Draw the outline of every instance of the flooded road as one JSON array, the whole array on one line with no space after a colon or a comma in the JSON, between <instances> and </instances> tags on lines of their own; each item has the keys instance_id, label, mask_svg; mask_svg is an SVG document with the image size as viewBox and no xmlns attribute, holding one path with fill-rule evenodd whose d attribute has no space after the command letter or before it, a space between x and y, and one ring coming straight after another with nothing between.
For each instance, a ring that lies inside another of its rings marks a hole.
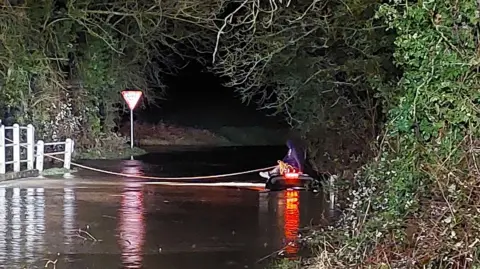
<instances>
[{"instance_id":1,"label":"flooded road","mask_svg":"<svg viewBox=\"0 0 480 269\"><path fill-rule=\"evenodd\" d=\"M264 268L268 261L258 262L264 257L282 248L286 255L295 256L299 250L297 245L289 243L296 238L300 228L324 223L329 214L328 207L322 194L293 190L278 192L265 192L259 189L231 187L193 186L168 186L150 185L133 178L105 176L98 173L81 171L71 179L52 179L18 180L0 184L0 268L44 268L47 260L56 261L56 269L76 268ZM167 158L165 153L158 153L133 161L105 161L85 162L90 165L124 173L154 175L167 173L168 167L178 167L175 158ZM250 158L250 163L233 163L225 155L221 161L203 159L205 166L217 169L205 169L191 161L191 166L182 166L191 173L180 172L176 174L208 173L214 170L233 172L252 166L261 167L262 163L270 161ZM254 174L231 179L240 182L258 181L258 175ZM186 160L190 154L184 152Z\"/></svg>"}]
</instances>

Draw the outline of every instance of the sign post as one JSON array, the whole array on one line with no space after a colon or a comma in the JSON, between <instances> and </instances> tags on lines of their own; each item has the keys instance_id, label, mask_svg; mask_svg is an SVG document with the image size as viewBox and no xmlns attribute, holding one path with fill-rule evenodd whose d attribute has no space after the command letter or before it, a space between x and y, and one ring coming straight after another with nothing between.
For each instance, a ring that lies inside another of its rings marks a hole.
<instances>
[{"instance_id":1,"label":"sign post","mask_svg":"<svg viewBox=\"0 0 480 269\"><path fill-rule=\"evenodd\" d=\"M125 90L121 92L123 97L130 109L130 128L131 126L130 135L130 140L131 148L133 149L134 142L133 121L133 111L142 95L142 91L135 90Z\"/></svg>"}]
</instances>

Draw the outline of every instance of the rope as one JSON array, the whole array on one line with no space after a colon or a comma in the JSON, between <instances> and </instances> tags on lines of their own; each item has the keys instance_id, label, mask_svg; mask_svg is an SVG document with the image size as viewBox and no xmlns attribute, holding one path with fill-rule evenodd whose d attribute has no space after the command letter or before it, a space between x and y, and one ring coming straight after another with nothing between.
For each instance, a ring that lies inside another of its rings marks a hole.
<instances>
[{"instance_id":1,"label":"rope","mask_svg":"<svg viewBox=\"0 0 480 269\"><path fill-rule=\"evenodd\" d=\"M214 175L197 176L183 177L160 177L150 176L136 175L120 173L91 167L72 162L71 164L80 168L112 175L120 176L124 177L144 179L161 180L187 180L204 179L221 178L247 174L258 172L274 168L275 166L238 172L222 174ZM59 158L52 156L44 155L57 160L65 161Z\"/></svg>"},{"instance_id":2,"label":"rope","mask_svg":"<svg viewBox=\"0 0 480 269\"><path fill-rule=\"evenodd\" d=\"M72 162L71 161L71 165L88 170L102 173L112 175L125 177L142 179L161 180L190 180L203 179L222 178L235 176L248 174L272 169L276 166L272 166L264 168L250 170L238 172L222 174L214 175L197 176L183 177L162 177L148 176L127 174L100 169ZM43 155L62 162L64 162L64 160L60 158L46 154ZM10 142L14 141L10 139L4 138ZM21 145L22 147L27 148L26 146Z\"/></svg>"}]
</instances>

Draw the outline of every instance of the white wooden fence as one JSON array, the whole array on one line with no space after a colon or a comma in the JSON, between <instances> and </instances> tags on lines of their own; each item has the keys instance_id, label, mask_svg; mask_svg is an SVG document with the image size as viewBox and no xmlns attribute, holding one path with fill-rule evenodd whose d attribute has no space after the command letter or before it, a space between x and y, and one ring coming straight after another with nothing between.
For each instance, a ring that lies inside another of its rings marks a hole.
<instances>
[{"instance_id":1,"label":"white wooden fence","mask_svg":"<svg viewBox=\"0 0 480 269\"><path fill-rule=\"evenodd\" d=\"M36 169L40 172L42 172L44 168L44 160L45 156L63 155L63 167L70 170L71 163L71 159L74 148L74 143L72 139L68 138L63 142L54 142L46 143L39 139L35 144L35 129L33 125L22 126L15 124L12 126L6 126L2 125L0 120L0 174L4 174L8 172L20 172L22 169L22 163L26 163L26 169L29 170ZM50 146L56 146L59 145L64 145L64 151L61 151L45 153L45 147ZM22 148L26 149L26 157L22 159ZM7 165L12 164L12 171L7 171ZM7 154L8 148L12 148L12 154Z\"/></svg>"}]
</instances>

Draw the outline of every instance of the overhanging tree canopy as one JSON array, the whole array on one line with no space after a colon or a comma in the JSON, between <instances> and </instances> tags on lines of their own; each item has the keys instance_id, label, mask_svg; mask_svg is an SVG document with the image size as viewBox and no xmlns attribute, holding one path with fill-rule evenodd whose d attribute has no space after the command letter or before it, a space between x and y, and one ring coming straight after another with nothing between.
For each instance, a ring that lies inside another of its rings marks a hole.
<instances>
[{"instance_id":1,"label":"overhanging tree canopy","mask_svg":"<svg viewBox=\"0 0 480 269\"><path fill-rule=\"evenodd\" d=\"M119 91L125 88L140 88L145 90L147 98L162 92L149 90L162 87L162 73L175 73L183 62L178 59L194 59L202 62L213 72L228 79L226 84L240 93L244 101L257 100L260 107L273 109L284 114L291 125L304 131L316 146L335 143L324 139L337 136L346 149L351 144L364 144L377 133L375 121L380 117L374 87L382 83L393 69L389 65L391 38L385 34L383 26L375 24L372 17L378 1L366 0L356 2L307 0L303 1L268 1L250 0L234 1L212 0L203 1L191 0L151 2L147 1L65 1L60 3L52 1L4 5L1 10L2 28L0 56L2 76L0 80L3 108L12 107L20 111L17 116L43 123L49 136L81 136L87 145L102 133L109 132L121 101ZM329 151L332 159L352 157L352 150L340 155L334 150L320 147L320 151ZM87 133L82 126L94 126ZM353 150L359 154L364 148Z\"/></svg>"}]
</instances>

